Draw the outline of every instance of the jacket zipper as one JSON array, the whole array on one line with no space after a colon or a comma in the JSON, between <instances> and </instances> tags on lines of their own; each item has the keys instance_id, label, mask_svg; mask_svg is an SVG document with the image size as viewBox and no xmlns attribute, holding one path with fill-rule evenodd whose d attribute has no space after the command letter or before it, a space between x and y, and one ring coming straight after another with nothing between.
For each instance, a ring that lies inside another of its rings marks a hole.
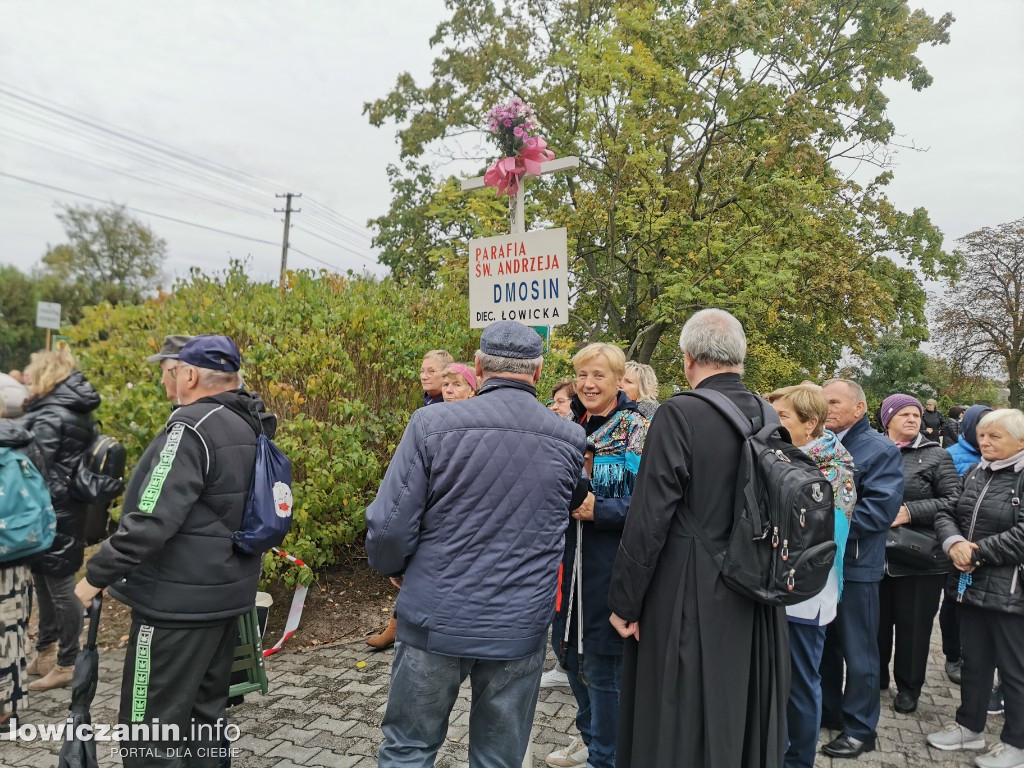
<instances>
[{"instance_id":1,"label":"jacket zipper","mask_svg":"<svg viewBox=\"0 0 1024 768\"><path fill-rule=\"evenodd\" d=\"M972 514L971 522L967 538L969 542L973 542L973 536L980 507L987 493L987 491L994 477L990 477L983 488L975 505Z\"/></svg>"},{"instance_id":2,"label":"jacket zipper","mask_svg":"<svg viewBox=\"0 0 1024 768\"><path fill-rule=\"evenodd\" d=\"M1020 566L1014 566L1013 573L1010 586L1010 594L1013 595L1016 591L1020 569Z\"/></svg>"}]
</instances>

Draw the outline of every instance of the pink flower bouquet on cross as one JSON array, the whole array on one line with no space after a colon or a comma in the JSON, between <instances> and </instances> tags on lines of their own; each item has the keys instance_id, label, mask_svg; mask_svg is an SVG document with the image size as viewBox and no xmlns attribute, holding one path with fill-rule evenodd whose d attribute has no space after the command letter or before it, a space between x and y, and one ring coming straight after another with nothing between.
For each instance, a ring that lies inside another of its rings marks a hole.
<instances>
[{"instance_id":1,"label":"pink flower bouquet on cross","mask_svg":"<svg viewBox=\"0 0 1024 768\"><path fill-rule=\"evenodd\" d=\"M500 195L514 196L518 192L521 177L526 173L540 176L542 163L555 157L542 138L531 134L539 127L533 110L520 99L514 96L509 101L495 105L485 115L488 131L495 137L503 156L488 169L484 176L484 185L495 187Z\"/></svg>"}]
</instances>

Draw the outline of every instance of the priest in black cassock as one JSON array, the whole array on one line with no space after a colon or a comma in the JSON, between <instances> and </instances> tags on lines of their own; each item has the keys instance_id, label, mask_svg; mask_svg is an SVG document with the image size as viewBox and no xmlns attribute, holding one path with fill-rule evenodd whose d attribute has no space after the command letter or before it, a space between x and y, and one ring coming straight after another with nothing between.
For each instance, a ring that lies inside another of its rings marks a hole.
<instances>
[{"instance_id":1,"label":"priest in black cassock","mask_svg":"<svg viewBox=\"0 0 1024 768\"><path fill-rule=\"evenodd\" d=\"M724 547L730 535L741 443L739 434L711 405L697 398L676 396L662 405L651 426L612 576L609 597L613 625L627 639L623 659L617 768L773 768L783 765L787 737L785 715L789 684L788 633L784 609L762 605L728 588L710 555L692 533L692 526L701 526L717 549ZM746 352L746 337L738 320L723 310L709 309L696 313L684 326L680 340L688 383L695 389L709 388L723 393L753 419L761 413L758 401L740 381Z\"/></svg>"}]
</instances>

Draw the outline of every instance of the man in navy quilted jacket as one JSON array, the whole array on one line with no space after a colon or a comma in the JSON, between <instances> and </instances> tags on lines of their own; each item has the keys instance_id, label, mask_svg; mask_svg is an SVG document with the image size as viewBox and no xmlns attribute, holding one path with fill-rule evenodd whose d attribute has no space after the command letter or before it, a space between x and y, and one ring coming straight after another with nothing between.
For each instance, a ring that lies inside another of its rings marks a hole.
<instances>
[{"instance_id":1,"label":"man in navy quilted jacket","mask_svg":"<svg viewBox=\"0 0 1024 768\"><path fill-rule=\"evenodd\" d=\"M502 321L485 328L476 357L476 374L483 382L476 397L417 410L412 416L374 502L367 509L367 550L370 566L402 585L397 604L397 642L379 760L381 768L432 766L447 733L448 719L463 679L471 677L473 696L470 724L471 764L519 767L528 744L545 656L547 629L553 618L559 564L571 507L579 505L585 445L584 429L546 409L537 399L535 387L542 371L542 340L534 330L513 321Z\"/></svg>"}]
</instances>

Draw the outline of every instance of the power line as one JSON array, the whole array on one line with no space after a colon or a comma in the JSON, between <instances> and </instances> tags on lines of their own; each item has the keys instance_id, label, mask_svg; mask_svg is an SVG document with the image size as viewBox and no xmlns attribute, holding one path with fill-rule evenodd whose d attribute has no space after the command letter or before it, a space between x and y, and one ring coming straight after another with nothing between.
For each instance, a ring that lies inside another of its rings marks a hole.
<instances>
[{"instance_id":1,"label":"power line","mask_svg":"<svg viewBox=\"0 0 1024 768\"><path fill-rule=\"evenodd\" d=\"M162 219L197 228L249 241L277 247L278 243L249 236L197 223L128 205L122 205L125 209ZM32 185L45 188L108 205L111 201L26 178L5 172L0 170L0 176L9 178Z\"/></svg>"},{"instance_id":2,"label":"power line","mask_svg":"<svg viewBox=\"0 0 1024 768\"><path fill-rule=\"evenodd\" d=\"M296 226L295 228L321 240L353 254L371 263L377 264L379 263L376 259L358 252L351 248L343 244L320 235L305 228Z\"/></svg>"},{"instance_id":3,"label":"power line","mask_svg":"<svg viewBox=\"0 0 1024 768\"><path fill-rule=\"evenodd\" d=\"M341 272L336 265L334 265L324 260L307 253L290 244L289 246L289 250L311 260L319 263L331 269L340 274Z\"/></svg>"},{"instance_id":4,"label":"power line","mask_svg":"<svg viewBox=\"0 0 1024 768\"><path fill-rule=\"evenodd\" d=\"M250 179L270 187L275 187L279 185L231 167L178 148L155 139L145 137L141 134L114 127L110 124L74 111L28 91L0 81L0 92L12 98L72 121L87 125L94 129L196 165L204 166L220 173L225 173ZM30 94L31 98L27 96L20 94Z\"/></svg>"},{"instance_id":5,"label":"power line","mask_svg":"<svg viewBox=\"0 0 1024 768\"><path fill-rule=\"evenodd\" d=\"M271 193L265 193L243 186L233 180L214 175L204 168L181 166L179 161L162 157L144 150L112 144L108 138L93 136L86 131L52 122L52 118L26 113L15 104L14 111L10 113L32 125L67 136L77 141L87 143L106 151L196 180L215 188L222 192L227 192L264 205Z\"/></svg>"},{"instance_id":6,"label":"power line","mask_svg":"<svg viewBox=\"0 0 1024 768\"><path fill-rule=\"evenodd\" d=\"M161 165L179 173L190 172L170 164L165 160L154 158L152 152L168 156L172 161L193 166L208 177L203 178L204 183L211 184L227 182L235 186L234 194L258 195L261 203L267 193L259 194L250 187L252 181L270 188L280 188L281 185L146 136L114 125L69 108L19 87L0 81L0 95L16 100L30 107L85 126L92 130L141 147L144 154L140 157L139 150L127 150L122 147L105 147L155 165ZM309 200L312 207L318 209L315 213L327 222L350 232L356 236L369 240L365 227L346 216L315 200ZM49 129L69 133L63 126L53 124L53 118L49 118L49 122L44 121L43 126ZM75 139L83 139L95 145L104 146L93 138L83 137L79 131L72 134ZM39 117L22 111L21 117L39 125ZM226 179L209 178L210 173ZM245 179L244 186L237 179Z\"/></svg>"},{"instance_id":7,"label":"power line","mask_svg":"<svg viewBox=\"0 0 1024 768\"><path fill-rule=\"evenodd\" d=\"M78 162L86 163L123 176L191 196L204 201L240 212L265 218L270 218L268 212L233 204L217 198L212 197L171 182L137 174L127 169L94 160L33 141L16 131L5 130L0 126L0 134L5 134L13 139L49 152L69 158Z\"/></svg>"}]
</instances>

